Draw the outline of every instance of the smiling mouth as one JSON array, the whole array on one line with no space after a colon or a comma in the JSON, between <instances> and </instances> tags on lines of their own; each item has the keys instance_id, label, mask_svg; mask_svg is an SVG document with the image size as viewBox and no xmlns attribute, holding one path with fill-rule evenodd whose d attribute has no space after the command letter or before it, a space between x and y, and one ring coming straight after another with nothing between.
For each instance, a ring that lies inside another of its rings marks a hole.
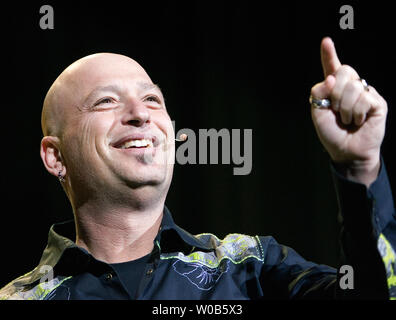
<instances>
[{"instance_id":1,"label":"smiling mouth","mask_svg":"<svg viewBox=\"0 0 396 320\"><path fill-rule=\"evenodd\" d=\"M153 147L153 143L151 139L132 139L134 140L129 140L115 147L121 149L142 148L148 148Z\"/></svg>"}]
</instances>

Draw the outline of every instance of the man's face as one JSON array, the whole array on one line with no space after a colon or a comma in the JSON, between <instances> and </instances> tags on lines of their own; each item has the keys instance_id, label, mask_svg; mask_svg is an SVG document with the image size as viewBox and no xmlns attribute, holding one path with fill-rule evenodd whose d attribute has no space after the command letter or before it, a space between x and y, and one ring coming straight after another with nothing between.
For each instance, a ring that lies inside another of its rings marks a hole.
<instances>
[{"instance_id":1,"label":"man's face","mask_svg":"<svg viewBox=\"0 0 396 320\"><path fill-rule=\"evenodd\" d=\"M104 55L84 62L71 72L68 81L69 104L67 108L67 114L61 141L66 164L67 175L81 182L85 181L96 189L111 188L124 185L131 187L136 187L147 185L170 184L173 167L174 151L174 132L171 120L165 107L164 99L160 90L151 80L144 70L134 61L123 56L115 55Z\"/></svg>"}]
</instances>

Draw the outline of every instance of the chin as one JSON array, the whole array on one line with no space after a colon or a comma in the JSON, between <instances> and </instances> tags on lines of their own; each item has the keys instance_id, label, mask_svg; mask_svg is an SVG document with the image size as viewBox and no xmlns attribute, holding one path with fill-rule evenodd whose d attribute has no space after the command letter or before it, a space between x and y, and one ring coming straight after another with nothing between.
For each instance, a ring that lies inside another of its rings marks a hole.
<instances>
[{"instance_id":1,"label":"chin","mask_svg":"<svg viewBox=\"0 0 396 320\"><path fill-rule=\"evenodd\" d=\"M171 178L173 170L173 165L168 163L168 161L159 161L160 159L158 156L153 159L146 156L136 156L131 159L127 159L130 161L119 161L117 166L114 168L114 162L112 163L114 171L120 180L124 181L128 186L134 187L138 187L146 185L158 185L166 183Z\"/></svg>"},{"instance_id":2,"label":"chin","mask_svg":"<svg viewBox=\"0 0 396 320\"><path fill-rule=\"evenodd\" d=\"M137 170L131 170L123 176L123 180L126 181L129 186L138 187L146 185L151 185L151 186L163 184L166 180L167 175L163 169L159 170L155 168L149 167L151 168L141 168Z\"/></svg>"}]
</instances>

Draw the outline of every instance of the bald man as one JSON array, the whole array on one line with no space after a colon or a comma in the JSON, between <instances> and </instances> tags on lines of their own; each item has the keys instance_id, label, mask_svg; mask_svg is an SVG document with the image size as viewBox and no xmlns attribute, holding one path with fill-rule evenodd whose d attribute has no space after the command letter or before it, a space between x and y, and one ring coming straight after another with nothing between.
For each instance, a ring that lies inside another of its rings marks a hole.
<instances>
[{"instance_id":1,"label":"bald man","mask_svg":"<svg viewBox=\"0 0 396 320\"><path fill-rule=\"evenodd\" d=\"M335 268L306 261L291 248L278 244L272 237L229 234L222 240L211 234L192 235L175 224L165 202L173 172L175 135L162 93L139 64L126 56L109 53L94 54L80 59L65 69L52 85L45 98L42 115L43 138L40 152L45 168L59 180L70 201L75 220L51 226L48 243L37 268L0 289L1 299L192 299L327 298L395 298L395 222L393 200L380 150L385 130L387 104L374 88L362 81L354 69L339 62L332 39L324 38L321 45L322 61L325 79L313 87L311 93L311 115L319 137L330 156L342 218L344 261L354 270L349 284L339 277Z\"/></svg>"}]
</instances>

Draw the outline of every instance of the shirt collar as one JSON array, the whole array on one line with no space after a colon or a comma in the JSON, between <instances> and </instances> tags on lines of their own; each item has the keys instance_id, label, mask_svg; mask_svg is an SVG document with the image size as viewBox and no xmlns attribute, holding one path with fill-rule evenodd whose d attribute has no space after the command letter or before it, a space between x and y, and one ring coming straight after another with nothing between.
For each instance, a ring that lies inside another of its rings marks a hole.
<instances>
[{"instance_id":1,"label":"shirt collar","mask_svg":"<svg viewBox=\"0 0 396 320\"><path fill-rule=\"evenodd\" d=\"M176 225L168 208L165 205L164 209L160 232L158 234L156 238L160 243L161 247L161 251L165 252L180 251L185 251L189 246L190 252L192 248L198 248L206 250L210 250L215 249L211 243L206 243L191 234L177 225Z\"/></svg>"},{"instance_id":2,"label":"shirt collar","mask_svg":"<svg viewBox=\"0 0 396 320\"><path fill-rule=\"evenodd\" d=\"M76 237L74 220L70 220L61 223L57 223L51 226L48 236L48 242L40 260L39 265L32 273L31 282L37 281L43 275L40 270L42 265L48 265L59 270L63 270L70 272L77 267L80 270L86 266L95 259L84 249L77 246L74 240ZM196 248L207 250L212 250L214 246L210 243L205 243L198 238L176 225L174 221L171 213L168 208L164 206L163 216L160 229L155 239L155 243L159 246L160 252L179 252L190 253Z\"/></svg>"}]
</instances>

